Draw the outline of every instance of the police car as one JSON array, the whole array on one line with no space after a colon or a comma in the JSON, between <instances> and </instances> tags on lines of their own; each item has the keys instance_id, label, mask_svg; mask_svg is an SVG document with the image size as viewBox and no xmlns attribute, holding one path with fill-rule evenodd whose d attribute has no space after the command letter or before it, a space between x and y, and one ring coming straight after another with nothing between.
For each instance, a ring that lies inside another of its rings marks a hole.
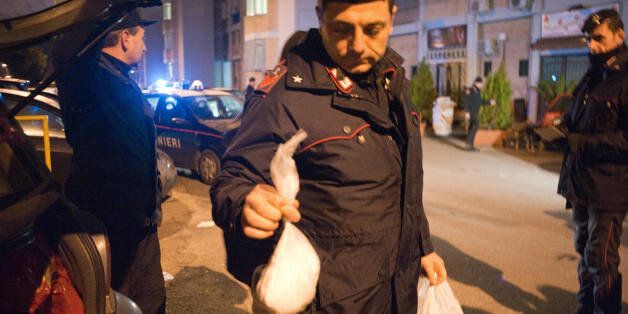
<instances>
[{"instance_id":1,"label":"police car","mask_svg":"<svg viewBox=\"0 0 628 314\"><path fill-rule=\"evenodd\" d=\"M155 112L155 122L157 130L157 145L171 157L177 167L189 169L195 172L203 182L210 184L214 181L220 170L220 157L224 153L230 137L240 126L240 115L243 109L243 104L242 100L224 91L206 89L202 90L186 90L175 88L163 88L144 92L145 96L152 106Z\"/></svg>"}]
</instances>

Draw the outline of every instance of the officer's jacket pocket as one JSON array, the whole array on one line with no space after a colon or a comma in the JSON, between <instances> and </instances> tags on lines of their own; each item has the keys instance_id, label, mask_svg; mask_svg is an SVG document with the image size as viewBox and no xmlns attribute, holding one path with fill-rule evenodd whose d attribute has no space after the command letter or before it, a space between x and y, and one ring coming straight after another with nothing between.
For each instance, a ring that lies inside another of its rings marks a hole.
<instances>
[{"instance_id":1,"label":"officer's jacket pocket","mask_svg":"<svg viewBox=\"0 0 628 314\"><path fill-rule=\"evenodd\" d=\"M381 252L382 248L376 244L371 246L346 246L341 249L332 250L326 253L326 258L323 259L321 267L324 271L321 272L319 280L319 306L324 307L334 302L363 291L373 286L388 279L388 261L386 252Z\"/></svg>"}]
</instances>

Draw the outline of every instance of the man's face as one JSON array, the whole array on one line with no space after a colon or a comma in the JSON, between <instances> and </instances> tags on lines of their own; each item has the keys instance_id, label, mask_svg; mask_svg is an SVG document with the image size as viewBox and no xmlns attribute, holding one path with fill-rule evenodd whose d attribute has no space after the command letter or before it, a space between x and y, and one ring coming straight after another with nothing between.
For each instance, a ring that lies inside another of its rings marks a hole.
<instances>
[{"instance_id":1,"label":"man's face","mask_svg":"<svg viewBox=\"0 0 628 314\"><path fill-rule=\"evenodd\" d=\"M336 63L344 70L353 74L366 73L382 58L385 52L390 34L392 30L394 14L397 8L393 6L393 13L389 9L388 0L383 0L357 4L330 2L326 5L324 12L319 12L320 31L325 49L332 59Z\"/></svg>"},{"instance_id":2,"label":"man's face","mask_svg":"<svg viewBox=\"0 0 628 314\"><path fill-rule=\"evenodd\" d=\"M481 90L483 87L483 82L475 82L474 84L478 90Z\"/></svg>"},{"instance_id":3,"label":"man's face","mask_svg":"<svg viewBox=\"0 0 628 314\"><path fill-rule=\"evenodd\" d=\"M605 53L613 50L621 45L624 41L624 30L619 30L614 33L609 29L608 25L609 24L605 22L596 27L593 31L585 36L591 54L596 55Z\"/></svg>"},{"instance_id":4,"label":"man's face","mask_svg":"<svg viewBox=\"0 0 628 314\"><path fill-rule=\"evenodd\" d=\"M145 32L142 27L138 27L136 34L131 34L128 29L123 30L121 34L124 48L127 49L125 53L129 64L135 64L139 63L142 59L143 54L145 53L146 49L144 41L144 36Z\"/></svg>"}]
</instances>

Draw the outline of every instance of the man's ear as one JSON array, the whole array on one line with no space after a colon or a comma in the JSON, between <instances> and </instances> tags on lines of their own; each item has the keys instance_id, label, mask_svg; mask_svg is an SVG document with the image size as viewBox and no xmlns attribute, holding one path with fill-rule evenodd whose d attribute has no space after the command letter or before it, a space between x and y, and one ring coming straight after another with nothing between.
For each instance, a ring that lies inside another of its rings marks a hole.
<instances>
[{"instance_id":1,"label":"man's ear","mask_svg":"<svg viewBox=\"0 0 628 314\"><path fill-rule=\"evenodd\" d=\"M622 42L623 43L624 43L626 39L625 37L625 33L623 29L619 29L617 32L617 34L621 40Z\"/></svg>"},{"instance_id":2,"label":"man's ear","mask_svg":"<svg viewBox=\"0 0 628 314\"><path fill-rule=\"evenodd\" d=\"M128 44L129 36L130 34L128 30L125 29L121 31L120 34L119 38L122 50L125 52L128 50Z\"/></svg>"},{"instance_id":3,"label":"man's ear","mask_svg":"<svg viewBox=\"0 0 628 314\"><path fill-rule=\"evenodd\" d=\"M322 20L323 18L323 14L322 10L320 6L316 6L315 9L316 13L319 23L319 27L322 26L323 22Z\"/></svg>"},{"instance_id":4,"label":"man's ear","mask_svg":"<svg viewBox=\"0 0 628 314\"><path fill-rule=\"evenodd\" d=\"M393 5L391 11L391 23L390 25L391 29L391 33L393 28L394 23L394 19L396 15L398 9L396 5Z\"/></svg>"}]
</instances>

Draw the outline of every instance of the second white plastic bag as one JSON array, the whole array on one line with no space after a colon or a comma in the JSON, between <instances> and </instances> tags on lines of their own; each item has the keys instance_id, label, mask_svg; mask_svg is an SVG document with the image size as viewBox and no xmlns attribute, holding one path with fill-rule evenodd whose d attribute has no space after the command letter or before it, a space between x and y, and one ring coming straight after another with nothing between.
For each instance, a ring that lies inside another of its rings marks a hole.
<instances>
[{"instance_id":1,"label":"second white plastic bag","mask_svg":"<svg viewBox=\"0 0 628 314\"><path fill-rule=\"evenodd\" d=\"M431 286L428 279L426 277L420 276L418 281L417 290L418 301L417 314L461 314L463 313L462 309L451 288L447 281L444 281L436 286Z\"/></svg>"},{"instance_id":2,"label":"second white plastic bag","mask_svg":"<svg viewBox=\"0 0 628 314\"><path fill-rule=\"evenodd\" d=\"M320 269L320 260L309 240L298 228L288 221L284 221L285 226L275 249L268 263L263 269L254 291L255 302L261 303L265 311L277 313L298 313L311 303L315 296ZM295 199L299 186L299 178L295 163L292 157L299 143L308 136L303 130L299 130L293 137L284 144L280 144L276 153L271 162L271 177L275 186L280 194L287 199Z\"/></svg>"}]
</instances>

